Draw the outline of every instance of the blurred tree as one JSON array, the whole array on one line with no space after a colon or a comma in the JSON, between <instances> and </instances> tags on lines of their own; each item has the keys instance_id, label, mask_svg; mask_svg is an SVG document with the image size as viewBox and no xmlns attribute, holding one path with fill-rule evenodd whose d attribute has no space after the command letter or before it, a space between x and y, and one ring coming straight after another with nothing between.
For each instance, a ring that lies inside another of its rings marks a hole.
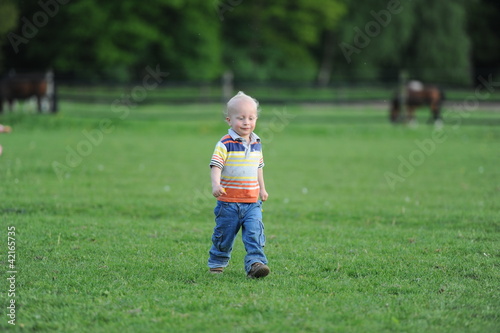
<instances>
[{"instance_id":1,"label":"blurred tree","mask_svg":"<svg viewBox=\"0 0 500 333\"><path fill-rule=\"evenodd\" d=\"M490 74L496 76L500 75L500 19L500 2L497 0L470 0L467 7L468 19L468 31L472 41L472 58L474 65L474 79L479 76L488 77Z\"/></svg>"},{"instance_id":2,"label":"blurred tree","mask_svg":"<svg viewBox=\"0 0 500 333\"><path fill-rule=\"evenodd\" d=\"M105 78L124 81L133 78L139 78L145 67L160 65L161 70L170 72L172 78L186 78L200 80L208 80L217 77L221 71L221 48L219 34L219 23L214 13L212 4L203 0L151 0L146 3L135 0L128 0L103 2L96 0L78 0L60 6L55 14L49 17L47 23L37 29L37 34L26 42L19 45L20 53L7 50L13 66L28 68L53 67L60 72L81 78ZM25 0L22 6L22 14L30 21L34 21L37 14L45 11L36 0ZM17 32L22 38L22 25ZM206 19L208 14L212 15L213 19Z\"/></svg>"},{"instance_id":3,"label":"blurred tree","mask_svg":"<svg viewBox=\"0 0 500 333\"><path fill-rule=\"evenodd\" d=\"M2 0L0 3L0 36L6 36L9 31L15 29L19 17L19 13L18 9L13 0ZM0 72L4 70L3 58L3 54L0 52ZM7 38L0 38L0 50L1 50L3 44L7 42Z\"/></svg>"},{"instance_id":4,"label":"blurred tree","mask_svg":"<svg viewBox=\"0 0 500 333\"><path fill-rule=\"evenodd\" d=\"M0 4L0 33L4 34L2 53L5 57L5 66L26 69L40 69L52 67L59 73L78 78L119 80L140 79L145 67L160 65L161 70L170 72L170 79L206 81L220 78L226 70L232 71L236 80L279 80L316 81L323 85L328 83L332 74L335 80L349 81L370 80L396 80L401 69L407 69L412 77L426 81L449 83L471 83L471 60L486 73L493 73L499 66L499 2L495 0L457 0L453 1L415 0L276 0L271 2L262 0L151 0L146 3L138 0L105 1L91 0L3 0Z\"/></svg>"},{"instance_id":5,"label":"blurred tree","mask_svg":"<svg viewBox=\"0 0 500 333\"><path fill-rule=\"evenodd\" d=\"M403 58L402 65L409 69L411 75L424 81L465 84L469 84L472 78L470 52L470 39L467 33L466 1L462 0L447 1L421 0L415 8L415 14L418 18L418 24L415 28Z\"/></svg>"},{"instance_id":6,"label":"blurred tree","mask_svg":"<svg viewBox=\"0 0 500 333\"><path fill-rule=\"evenodd\" d=\"M316 78L321 63L314 51L324 42L321 38L324 32L333 30L345 11L345 7L340 0L318 0L314 1L302 0L278 0L270 2L262 0L244 1L232 1L226 0L219 3L219 16L222 22L222 34L224 42L224 49L223 54L224 66L234 72L236 78L242 80L290 80L311 81Z\"/></svg>"},{"instance_id":7,"label":"blurred tree","mask_svg":"<svg viewBox=\"0 0 500 333\"><path fill-rule=\"evenodd\" d=\"M336 58L334 76L336 80L361 81L397 78L401 60L401 55L411 36L415 22L412 3L387 0L360 1L346 0L349 7L347 16L343 19L336 32L338 37L337 46L341 56Z\"/></svg>"},{"instance_id":8,"label":"blurred tree","mask_svg":"<svg viewBox=\"0 0 500 333\"><path fill-rule=\"evenodd\" d=\"M349 14L339 26L340 48L344 55L343 61L336 63L339 67L339 77L359 79L382 79L393 80L397 78L400 70L406 69L412 78L429 82L458 83L463 84L470 83L471 76L470 51L470 41L466 28L466 4L464 0L458 0L450 2L429 0L412 1L408 0L376 0L372 1L349 1Z\"/></svg>"}]
</instances>

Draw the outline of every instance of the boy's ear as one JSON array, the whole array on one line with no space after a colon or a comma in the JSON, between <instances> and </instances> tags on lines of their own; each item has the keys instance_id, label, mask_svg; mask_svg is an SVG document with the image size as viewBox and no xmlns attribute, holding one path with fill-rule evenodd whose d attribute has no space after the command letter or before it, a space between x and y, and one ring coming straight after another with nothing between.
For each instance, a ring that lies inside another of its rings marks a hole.
<instances>
[{"instance_id":1,"label":"boy's ear","mask_svg":"<svg viewBox=\"0 0 500 333\"><path fill-rule=\"evenodd\" d=\"M230 124L230 117L226 117L225 119L226 123L228 123L229 126Z\"/></svg>"}]
</instances>

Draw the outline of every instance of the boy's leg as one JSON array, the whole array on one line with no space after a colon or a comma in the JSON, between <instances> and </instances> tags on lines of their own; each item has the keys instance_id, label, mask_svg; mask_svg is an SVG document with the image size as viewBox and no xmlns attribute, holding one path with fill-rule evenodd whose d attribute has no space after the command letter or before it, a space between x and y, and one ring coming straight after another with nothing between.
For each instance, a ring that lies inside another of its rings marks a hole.
<instances>
[{"instance_id":1,"label":"boy's leg","mask_svg":"<svg viewBox=\"0 0 500 333\"><path fill-rule=\"evenodd\" d=\"M245 257L245 267L247 274L251 269L252 264L259 262L260 263L267 264L267 260L263 248L265 244L264 225L262 221L262 203L259 201L253 204L248 204L248 209L246 212L242 225L242 237L245 247L247 253Z\"/></svg>"},{"instance_id":2,"label":"boy's leg","mask_svg":"<svg viewBox=\"0 0 500 333\"><path fill-rule=\"evenodd\" d=\"M213 268L226 267L229 262L236 234L238 233L240 227L238 215L238 209L237 205L238 204L218 201L214 210L216 225L212 237L212 246L209 252L210 256L208 262L209 268Z\"/></svg>"}]
</instances>

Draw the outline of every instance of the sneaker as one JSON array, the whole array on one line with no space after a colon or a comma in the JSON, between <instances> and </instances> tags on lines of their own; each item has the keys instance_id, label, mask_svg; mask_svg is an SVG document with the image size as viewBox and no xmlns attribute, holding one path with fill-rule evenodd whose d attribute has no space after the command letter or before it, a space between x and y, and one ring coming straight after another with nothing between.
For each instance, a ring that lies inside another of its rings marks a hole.
<instances>
[{"instance_id":1,"label":"sneaker","mask_svg":"<svg viewBox=\"0 0 500 333\"><path fill-rule=\"evenodd\" d=\"M210 268L209 272L213 274L219 274L223 273L224 267L218 267L216 268Z\"/></svg>"},{"instance_id":2,"label":"sneaker","mask_svg":"<svg viewBox=\"0 0 500 333\"><path fill-rule=\"evenodd\" d=\"M250 278L261 278L267 276L270 272L270 270L268 266L262 263L258 262L257 262L253 264L252 263L251 270L248 272L247 277Z\"/></svg>"}]
</instances>

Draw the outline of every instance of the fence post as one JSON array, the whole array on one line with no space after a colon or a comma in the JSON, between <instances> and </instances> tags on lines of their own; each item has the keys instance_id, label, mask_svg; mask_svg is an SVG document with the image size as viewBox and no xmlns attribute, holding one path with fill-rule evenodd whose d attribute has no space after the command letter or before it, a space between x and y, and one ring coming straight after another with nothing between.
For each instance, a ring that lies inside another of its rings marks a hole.
<instances>
[{"instance_id":1,"label":"fence post","mask_svg":"<svg viewBox=\"0 0 500 333\"><path fill-rule=\"evenodd\" d=\"M233 74L230 70L226 70L223 75L222 80L222 88L223 96L222 96L224 101L228 101L232 96L233 92Z\"/></svg>"},{"instance_id":2,"label":"fence post","mask_svg":"<svg viewBox=\"0 0 500 333\"><path fill-rule=\"evenodd\" d=\"M401 69L399 73L399 94L398 92L399 106L400 109L399 114L399 120L406 115L405 103L407 99L407 92L406 85L408 77L408 73L405 69Z\"/></svg>"}]
</instances>

